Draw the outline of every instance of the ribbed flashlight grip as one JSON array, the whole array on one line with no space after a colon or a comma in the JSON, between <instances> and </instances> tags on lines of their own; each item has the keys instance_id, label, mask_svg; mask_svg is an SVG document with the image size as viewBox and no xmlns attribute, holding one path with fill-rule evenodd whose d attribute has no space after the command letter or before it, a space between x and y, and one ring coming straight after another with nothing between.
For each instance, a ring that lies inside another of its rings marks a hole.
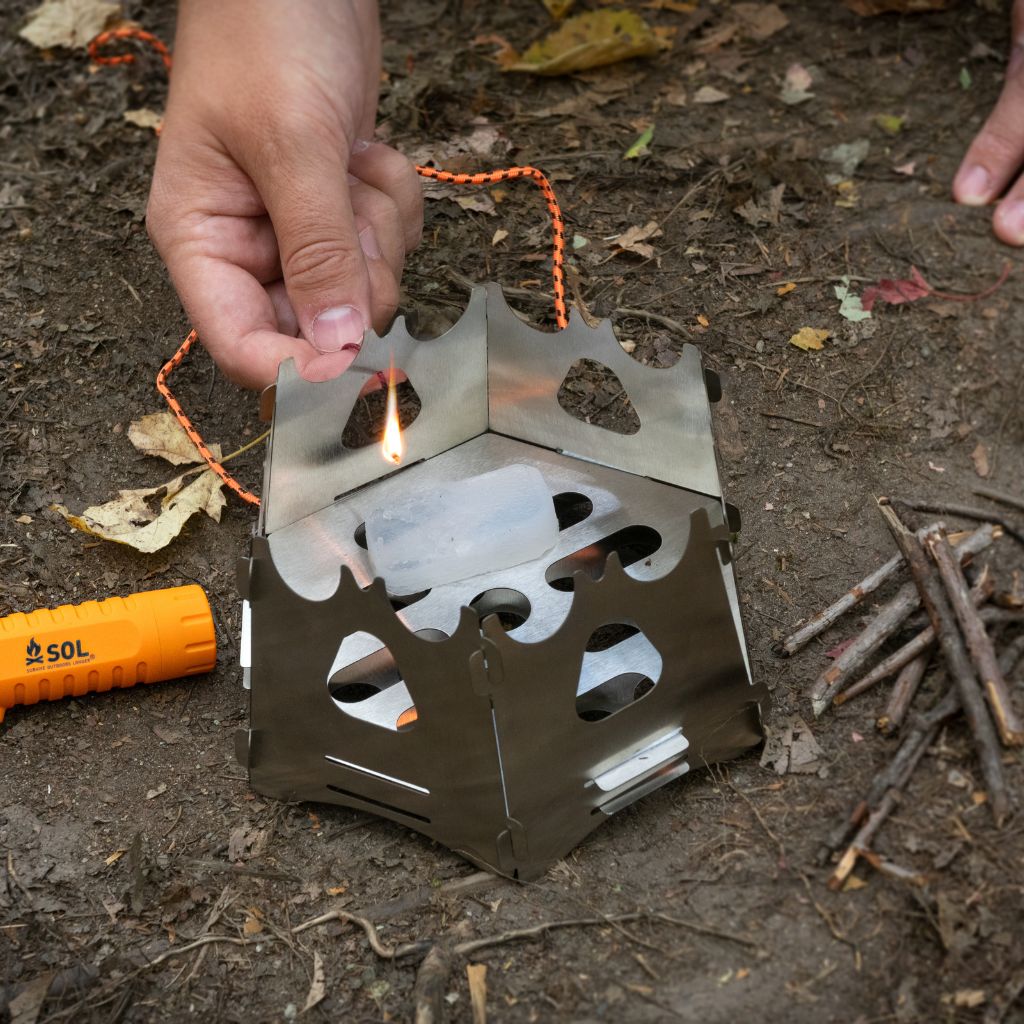
<instances>
[{"instance_id":1,"label":"ribbed flashlight grip","mask_svg":"<svg viewBox=\"0 0 1024 1024\"><path fill-rule=\"evenodd\" d=\"M160 681L211 671L216 662L216 641L213 621L207 597L199 586L191 585L102 600L0 617L0 722L8 707Z\"/></svg>"}]
</instances>

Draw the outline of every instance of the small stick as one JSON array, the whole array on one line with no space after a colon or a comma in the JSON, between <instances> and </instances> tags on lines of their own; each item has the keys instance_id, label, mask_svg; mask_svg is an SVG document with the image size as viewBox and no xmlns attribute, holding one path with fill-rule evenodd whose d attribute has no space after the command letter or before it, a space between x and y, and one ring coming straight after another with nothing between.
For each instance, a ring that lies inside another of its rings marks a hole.
<instances>
[{"instance_id":1,"label":"small stick","mask_svg":"<svg viewBox=\"0 0 1024 1024\"><path fill-rule=\"evenodd\" d=\"M417 972L414 988L414 1000L415 1004L414 1017L415 1024L442 1024L445 1019L444 998L452 967L452 954L443 943L439 943L432 946L422 962Z\"/></svg>"},{"instance_id":2,"label":"small stick","mask_svg":"<svg viewBox=\"0 0 1024 1024\"><path fill-rule=\"evenodd\" d=\"M810 691L814 716L819 717L828 708L851 675L887 640L896 633L904 622L922 603L916 584L908 583L881 609L876 617L816 680ZM989 546L999 535L999 529L986 524L967 535L955 550L962 560L972 557Z\"/></svg>"},{"instance_id":3,"label":"small stick","mask_svg":"<svg viewBox=\"0 0 1024 1024\"><path fill-rule=\"evenodd\" d=\"M909 642L887 657L861 679L844 690L835 697L833 703L837 706L841 705L873 687L879 682L906 667L931 649L935 643L935 632L933 626L928 626ZM971 590L972 601L979 606L992 595L994 587L994 581L987 568Z\"/></svg>"},{"instance_id":4,"label":"small stick","mask_svg":"<svg viewBox=\"0 0 1024 1024\"><path fill-rule=\"evenodd\" d=\"M964 576L951 547L943 534L937 532L929 537L927 544L934 560L967 645L975 669L980 679L1003 744L1007 746L1024 746L1024 727L1014 707L1004 678L999 669L994 647L971 599Z\"/></svg>"},{"instance_id":5,"label":"small stick","mask_svg":"<svg viewBox=\"0 0 1024 1024\"><path fill-rule=\"evenodd\" d=\"M844 614L896 575L905 564L902 554L896 554L830 605L815 615L774 648L774 653L780 657L788 657L796 653L811 640L830 627Z\"/></svg>"},{"instance_id":6,"label":"small stick","mask_svg":"<svg viewBox=\"0 0 1024 1024\"><path fill-rule=\"evenodd\" d=\"M926 672L930 659L929 654L923 654L903 667L895 682L884 712L877 721L876 726L883 734L890 735L898 729L904 720L919 686Z\"/></svg>"},{"instance_id":7,"label":"small stick","mask_svg":"<svg viewBox=\"0 0 1024 1024\"><path fill-rule=\"evenodd\" d=\"M1001 826L1009 811L1009 800L1003 775L998 741L971 663L958 630L955 617L932 566L920 544L899 518L893 508L879 500L879 508L906 560L937 635L949 671L959 691L961 702L974 739L989 795L992 811L997 827Z\"/></svg>"},{"instance_id":8,"label":"small stick","mask_svg":"<svg viewBox=\"0 0 1024 1024\"><path fill-rule=\"evenodd\" d=\"M977 486L972 489L975 495L988 498L999 503L1003 504L1024 512L1024 498L1015 496L996 489L984 486Z\"/></svg>"},{"instance_id":9,"label":"small stick","mask_svg":"<svg viewBox=\"0 0 1024 1024\"><path fill-rule=\"evenodd\" d=\"M1011 536L1020 543L1024 544L1024 526L1017 522L997 512L957 503L941 502L932 502L910 499L893 499L891 504L902 506L918 512L936 514L947 514L999 525Z\"/></svg>"},{"instance_id":10,"label":"small stick","mask_svg":"<svg viewBox=\"0 0 1024 1024\"><path fill-rule=\"evenodd\" d=\"M845 844L890 788L901 788L907 783L921 757L934 740L942 723L957 713L961 704L955 687L951 687L935 707L917 719L913 727L907 730L896 753L886 766L875 776L866 796L855 805L845 819L833 829L819 850L817 863L824 865L831 854Z\"/></svg>"}]
</instances>

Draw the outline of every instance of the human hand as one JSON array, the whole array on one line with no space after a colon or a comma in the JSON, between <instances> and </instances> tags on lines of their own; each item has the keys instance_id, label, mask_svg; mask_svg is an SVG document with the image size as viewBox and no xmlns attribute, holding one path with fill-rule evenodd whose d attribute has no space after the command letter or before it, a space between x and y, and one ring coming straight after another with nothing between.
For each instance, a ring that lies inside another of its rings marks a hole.
<instances>
[{"instance_id":1,"label":"human hand","mask_svg":"<svg viewBox=\"0 0 1024 1024\"><path fill-rule=\"evenodd\" d=\"M1012 245L1024 245L1024 175L1020 174L1024 160L1024 0L1014 0L1011 19L1012 47L1003 88L995 107L969 148L954 179L953 194L957 202L969 205L985 205L1000 196L1010 186L992 214L994 231L1000 239Z\"/></svg>"},{"instance_id":2,"label":"human hand","mask_svg":"<svg viewBox=\"0 0 1024 1024\"><path fill-rule=\"evenodd\" d=\"M367 327L384 330L394 315L404 257L418 243L422 228L422 191L413 166L392 148L372 141L379 74L379 36L376 5L372 0L290 0L181 0L166 124L160 142L147 214L149 231L199 336L221 369L237 383L257 389L274 381L280 361L291 356L306 380L327 380L340 374L352 361Z\"/></svg>"}]
</instances>

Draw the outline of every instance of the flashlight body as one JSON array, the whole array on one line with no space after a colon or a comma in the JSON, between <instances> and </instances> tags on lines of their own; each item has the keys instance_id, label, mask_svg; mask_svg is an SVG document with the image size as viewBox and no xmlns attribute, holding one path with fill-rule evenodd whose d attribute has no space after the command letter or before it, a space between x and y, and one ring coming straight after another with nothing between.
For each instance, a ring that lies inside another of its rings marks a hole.
<instances>
[{"instance_id":1,"label":"flashlight body","mask_svg":"<svg viewBox=\"0 0 1024 1024\"><path fill-rule=\"evenodd\" d=\"M22 705L172 679L211 671L216 662L216 636L208 600L200 586L191 585L139 593L134 595L9 615L0 619L0 722L8 708Z\"/></svg>"}]
</instances>

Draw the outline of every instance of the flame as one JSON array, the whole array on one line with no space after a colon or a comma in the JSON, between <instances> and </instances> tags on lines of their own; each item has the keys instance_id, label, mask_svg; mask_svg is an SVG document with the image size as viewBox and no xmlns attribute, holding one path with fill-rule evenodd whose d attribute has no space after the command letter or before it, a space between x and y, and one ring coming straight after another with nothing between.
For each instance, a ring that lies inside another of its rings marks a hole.
<instances>
[{"instance_id":1,"label":"flame","mask_svg":"<svg viewBox=\"0 0 1024 1024\"><path fill-rule=\"evenodd\" d=\"M395 465L401 465L405 452L405 442L399 419L394 359L392 354L389 369L385 418L385 426L381 446L381 454L386 461Z\"/></svg>"}]
</instances>

